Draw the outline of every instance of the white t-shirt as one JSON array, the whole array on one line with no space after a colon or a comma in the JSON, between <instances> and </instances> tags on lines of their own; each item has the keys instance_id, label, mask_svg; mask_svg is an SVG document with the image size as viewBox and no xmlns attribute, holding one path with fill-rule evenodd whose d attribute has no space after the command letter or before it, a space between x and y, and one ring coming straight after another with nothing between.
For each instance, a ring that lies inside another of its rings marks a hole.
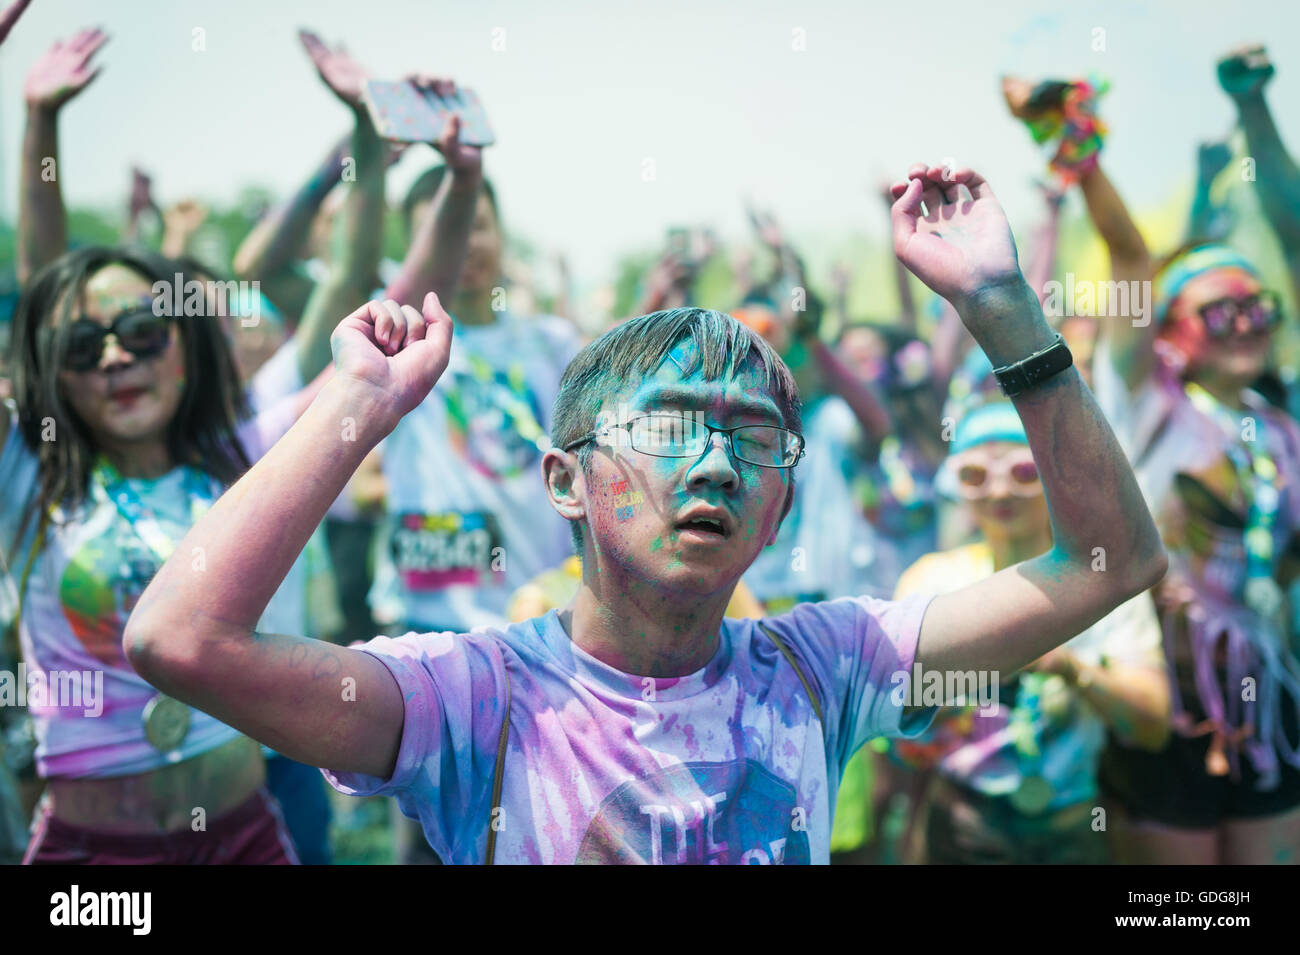
<instances>
[{"instance_id":1,"label":"white t-shirt","mask_svg":"<svg viewBox=\"0 0 1300 955\"><path fill-rule=\"evenodd\" d=\"M512 592L540 573L558 565L573 551L568 524L554 512L546 495L540 469L560 377L581 344L571 324L554 316L522 319L506 313L489 326L457 326L449 366L427 399L405 416L381 447L387 489L386 516L377 542L375 579L370 598L376 620L424 629L468 630L480 626L505 624L505 608Z\"/></svg>"},{"instance_id":2,"label":"white t-shirt","mask_svg":"<svg viewBox=\"0 0 1300 955\"><path fill-rule=\"evenodd\" d=\"M539 864L604 863L828 863L832 816L843 766L872 736L920 733L934 715L931 710L905 711L890 692L893 674L911 671L923 615L931 598L919 595L899 603L860 597L805 605L763 622L785 640L817 697L826 722L822 726L798 674L755 620L724 619L718 651L705 667L685 677L660 679L623 674L575 647L554 612L503 630L379 637L362 647L389 667L405 701L405 720L393 778L324 771L334 788L349 795L393 794L406 815L420 821L430 845L447 864L482 863L490 825L497 830L496 862ZM491 790L509 675L510 719L500 807L492 806Z\"/></svg>"},{"instance_id":3,"label":"white t-shirt","mask_svg":"<svg viewBox=\"0 0 1300 955\"><path fill-rule=\"evenodd\" d=\"M136 674L125 657L121 638L130 612L163 561L146 536L136 533L119 507L139 504L151 511L159 534L173 548L222 491L215 479L180 466L155 480L128 479L108 485L108 495L92 495L73 512L57 508L27 582L19 633L25 667L28 706L37 734L36 764L41 777L104 777L140 773L199 755L238 736L238 732L199 710L190 709L190 730L174 752L160 753L145 739L143 709L157 691ZM20 432L15 410L2 409L10 418L10 432L0 454L0 542L9 578L1 588L15 594L35 540L38 516L32 516L16 549L13 545L19 525L37 489L37 457ZM300 632L292 628L302 619L305 596L286 584L276 593L258 627L269 632ZM270 435L263 422L247 422L239 435L249 456L256 459ZM39 694L33 687L53 688ZM13 600L5 621L12 619Z\"/></svg>"}]
</instances>

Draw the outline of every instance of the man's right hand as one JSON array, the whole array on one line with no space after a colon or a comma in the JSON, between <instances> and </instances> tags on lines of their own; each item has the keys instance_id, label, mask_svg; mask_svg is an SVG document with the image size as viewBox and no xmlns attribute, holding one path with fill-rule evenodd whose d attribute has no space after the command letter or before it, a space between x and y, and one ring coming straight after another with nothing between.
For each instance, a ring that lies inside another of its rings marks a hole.
<instances>
[{"instance_id":1,"label":"man's right hand","mask_svg":"<svg viewBox=\"0 0 1300 955\"><path fill-rule=\"evenodd\" d=\"M896 201L891 212L895 254L922 282L957 308L966 322L965 305L969 299L987 290L1023 283L1013 238L1002 208L984 178L969 168L954 169L917 163L909 169L908 178L891 186Z\"/></svg>"},{"instance_id":2,"label":"man's right hand","mask_svg":"<svg viewBox=\"0 0 1300 955\"><path fill-rule=\"evenodd\" d=\"M29 69L24 88L24 95L29 108L56 111L65 103L77 95L99 75L101 67L91 67L91 59L109 37L99 28L83 29L67 42L57 42Z\"/></svg>"},{"instance_id":3,"label":"man's right hand","mask_svg":"<svg viewBox=\"0 0 1300 955\"><path fill-rule=\"evenodd\" d=\"M339 323L331 338L336 376L375 390L391 408L394 417L393 424L423 401L446 369L450 353L453 324L434 293L429 292L424 299L422 312L391 300L368 302Z\"/></svg>"}]
</instances>

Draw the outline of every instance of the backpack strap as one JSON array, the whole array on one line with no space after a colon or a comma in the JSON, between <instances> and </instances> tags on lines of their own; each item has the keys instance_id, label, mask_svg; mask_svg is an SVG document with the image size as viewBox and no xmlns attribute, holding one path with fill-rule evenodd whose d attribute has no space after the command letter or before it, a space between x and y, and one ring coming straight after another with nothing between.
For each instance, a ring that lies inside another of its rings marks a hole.
<instances>
[{"instance_id":1,"label":"backpack strap","mask_svg":"<svg viewBox=\"0 0 1300 955\"><path fill-rule=\"evenodd\" d=\"M809 681L790 648L782 638L772 629L760 622L758 626L765 632L793 668L809 698L814 711L822 727L823 734L825 734L825 722L820 702Z\"/></svg>"},{"instance_id":2,"label":"backpack strap","mask_svg":"<svg viewBox=\"0 0 1300 955\"><path fill-rule=\"evenodd\" d=\"M504 762L506 754L510 719L511 688L508 670L503 669L506 689L504 714L499 735L489 816L488 837L485 865L493 866L496 843L495 812L500 803L503 782Z\"/></svg>"}]
</instances>

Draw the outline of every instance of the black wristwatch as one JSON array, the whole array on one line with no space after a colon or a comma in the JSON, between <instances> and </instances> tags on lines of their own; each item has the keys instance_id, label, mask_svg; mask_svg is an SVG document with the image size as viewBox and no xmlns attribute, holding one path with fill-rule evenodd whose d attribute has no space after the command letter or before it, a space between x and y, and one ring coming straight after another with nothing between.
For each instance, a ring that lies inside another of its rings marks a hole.
<instances>
[{"instance_id":1,"label":"black wristwatch","mask_svg":"<svg viewBox=\"0 0 1300 955\"><path fill-rule=\"evenodd\" d=\"M993 373L1004 395L1011 398L1060 373L1073 365L1073 357L1061 334L1058 333L1052 344L1015 363L995 369Z\"/></svg>"}]
</instances>

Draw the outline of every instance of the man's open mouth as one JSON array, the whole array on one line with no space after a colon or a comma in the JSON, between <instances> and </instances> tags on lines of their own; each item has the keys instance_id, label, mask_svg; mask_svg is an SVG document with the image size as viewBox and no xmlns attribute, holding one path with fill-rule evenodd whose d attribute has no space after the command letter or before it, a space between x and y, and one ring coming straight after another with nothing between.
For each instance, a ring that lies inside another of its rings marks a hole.
<instances>
[{"instance_id":1,"label":"man's open mouth","mask_svg":"<svg viewBox=\"0 0 1300 955\"><path fill-rule=\"evenodd\" d=\"M690 513L676 523L675 527L679 534L688 533L715 537L721 539L729 537L731 532L731 522L729 516L722 512L712 509L706 512L696 512Z\"/></svg>"}]
</instances>

